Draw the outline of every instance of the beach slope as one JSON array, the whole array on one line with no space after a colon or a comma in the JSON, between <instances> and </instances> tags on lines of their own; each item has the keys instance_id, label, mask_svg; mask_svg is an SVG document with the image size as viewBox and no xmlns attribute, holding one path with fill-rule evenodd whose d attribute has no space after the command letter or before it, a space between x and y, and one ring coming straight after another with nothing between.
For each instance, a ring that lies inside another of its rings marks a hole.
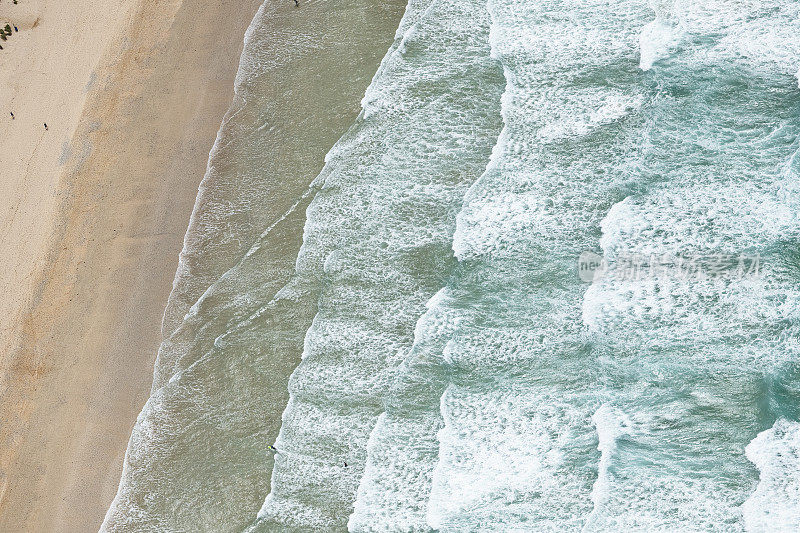
<instances>
[{"instance_id":1,"label":"beach slope","mask_svg":"<svg viewBox=\"0 0 800 533\"><path fill-rule=\"evenodd\" d=\"M165 302L170 291L189 216L221 120L230 102L244 32L260 3L256 0L208 2L195 1L109 0L88 3L75 0L32 0L0 3L0 20L18 26L0 51L0 233L1 288L0 318L0 531L96 531L116 491L130 429L149 392Z\"/></svg>"}]
</instances>

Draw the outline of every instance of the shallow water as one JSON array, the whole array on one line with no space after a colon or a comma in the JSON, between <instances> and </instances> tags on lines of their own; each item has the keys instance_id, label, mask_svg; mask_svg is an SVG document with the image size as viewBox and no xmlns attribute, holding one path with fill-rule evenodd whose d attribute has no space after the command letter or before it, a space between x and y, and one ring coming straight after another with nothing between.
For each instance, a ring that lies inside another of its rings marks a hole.
<instances>
[{"instance_id":1,"label":"shallow water","mask_svg":"<svg viewBox=\"0 0 800 533\"><path fill-rule=\"evenodd\" d=\"M358 2L335 0L303 8L301 17L292 2L265 2L247 32L236 82L236 94L218 134L198 196L163 323L163 339L155 369L152 395L140 414L130 440L119 490L102 527L109 531L240 531L253 521L268 492L272 460L265 447L276 438L288 397L287 378L299 362L305 334L315 313L317 285L299 282L287 287L294 275L296 258L301 245L306 208L317 188L312 183L323 166L325 155L358 116L360 100L393 37L406 3L402 1Z\"/></svg>"},{"instance_id":2,"label":"shallow water","mask_svg":"<svg viewBox=\"0 0 800 533\"><path fill-rule=\"evenodd\" d=\"M285 278L262 276L270 291L254 291L245 273L263 268L274 243L260 246L219 282L226 303L213 305L214 292L191 311L215 324L216 350L201 361L228 379L193 381L192 405L219 404L249 417L264 395L285 403L269 491L251 531L794 531L800 528L800 375L798 363L800 151L800 5L785 0L704 2L621 0L452 0L411 0L396 36L362 102L362 114L326 156L326 165L307 194L295 194L297 217L308 204L294 275ZM237 376L291 371L293 364L269 367L302 341L302 360L283 391L265 390L266 382ZM244 470L268 455L264 438L229 442L223 430L215 434ZM158 439L169 446L159 419L144 418L147 430L129 454ZM231 436L260 427L218 410ZM307 328L285 326L294 312L314 319ZM252 317L232 327L218 317L245 312ZM187 330L185 343L203 342L198 330ZM247 361L251 372L241 374L238 361ZM167 401L159 389L150 402Z\"/></svg>"}]
</instances>

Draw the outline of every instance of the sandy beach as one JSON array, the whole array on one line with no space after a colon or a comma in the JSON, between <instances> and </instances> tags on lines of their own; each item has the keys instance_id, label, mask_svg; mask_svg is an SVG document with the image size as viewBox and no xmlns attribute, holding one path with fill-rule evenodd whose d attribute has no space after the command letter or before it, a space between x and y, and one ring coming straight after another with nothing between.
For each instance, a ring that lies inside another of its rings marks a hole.
<instances>
[{"instance_id":1,"label":"sandy beach","mask_svg":"<svg viewBox=\"0 0 800 533\"><path fill-rule=\"evenodd\" d=\"M312 186L335 144L356 121L365 91L392 42L406 6L404 0L308 0L296 8L293 2L265 2L249 28L236 82L235 95L218 135L187 232L180 263L164 317L162 343L155 368L152 394L139 417L130 440L119 490L106 518L103 531L243 531L253 522L270 489L273 456L266 447L276 439L287 403L289 377L299 362L305 336L315 312L313 284L292 280L305 228L305 213L316 186Z\"/></svg>"},{"instance_id":2,"label":"sandy beach","mask_svg":"<svg viewBox=\"0 0 800 533\"><path fill-rule=\"evenodd\" d=\"M153 361L161 338L160 325L192 207L221 120L231 100L244 31L261 2L114 0L87 3L70 0L22 0L15 6L10 0L0 3L0 19L18 27L0 49L0 191L0 261L2 266L0 320L0 531L96 531L115 493L130 430L150 390Z\"/></svg>"},{"instance_id":3,"label":"sandy beach","mask_svg":"<svg viewBox=\"0 0 800 533\"><path fill-rule=\"evenodd\" d=\"M460 0L0 0L0 533L223 533L429 531L800 531L800 321L800 237L799 2L741 2L549 2Z\"/></svg>"},{"instance_id":4,"label":"sandy beach","mask_svg":"<svg viewBox=\"0 0 800 533\"><path fill-rule=\"evenodd\" d=\"M97 531L118 489L129 437L147 397L169 377L172 359L160 360L154 383L153 365L162 341L183 342L189 351L180 364L191 362L226 325L224 312L196 331L183 317L191 305L237 261L277 216L282 226L263 241L263 279L234 278L233 295L278 289L292 274L303 231L307 187L322 168L325 155L356 118L363 93L390 43L405 5L404 1L307 3L299 11L291 1L266 4L251 28L252 46L240 66L243 37L261 2L110 0L86 6L76 1L24 0L16 5L0 1L0 19L18 27L0 49L0 160L2 191L0 198L0 260L3 269L0 314L0 531ZM276 344L266 396L259 389L249 391L260 402L247 421L274 440L287 399L286 381L299 360L302 338L312 315L303 303L304 313L285 316L293 341ZM211 498L239 521L252 521L268 489L271 462L259 440L255 462L215 473L239 478L245 495L234 502ZM154 455L156 481L168 484L198 458L190 447L171 464ZM181 513L161 517L198 528L205 508L189 503ZM194 498L190 487L173 484L161 498L167 507L177 498ZM118 506L105 527L130 531L123 508ZM209 447L206 434L195 445ZM238 445L235 438L215 449ZM223 527L216 516L210 529Z\"/></svg>"}]
</instances>

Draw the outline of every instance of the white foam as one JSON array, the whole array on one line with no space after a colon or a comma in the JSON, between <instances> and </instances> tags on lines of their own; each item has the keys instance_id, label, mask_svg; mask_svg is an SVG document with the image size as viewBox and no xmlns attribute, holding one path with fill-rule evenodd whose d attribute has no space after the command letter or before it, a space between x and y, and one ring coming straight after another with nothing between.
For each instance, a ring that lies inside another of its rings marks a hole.
<instances>
[{"instance_id":1,"label":"white foam","mask_svg":"<svg viewBox=\"0 0 800 533\"><path fill-rule=\"evenodd\" d=\"M613 166L627 157L625 124L644 104L637 90L628 92L586 82L578 73L572 80L570 69L582 70L585 57L607 61L633 61L636 25L629 21L640 16L629 5L578 3L569 17L550 17L565 6L550 2L523 3L491 2L493 53L504 62L508 87L502 101L505 127L486 172L470 191L459 217L453 247L459 259L469 266L454 297L462 318L445 355L452 378L440 403L445 425L439 433L439 461L434 471L427 519L429 527L450 532L470 529L554 531L579 528L591 511L592 467L597 445L590 415L598 408L592 392L591 362L577 358L583 340L579 315L581 293L579 281L548 275L548 267L563 273L562 258L585 243L607 205L612 181L595 180L595 164ZM581 153L582 148L615 127L620 129L608 153ZM576 156L565 156L566 164L554 159L567 152Z\"/></svg>"},{"instance_id":2,"label":"white foam","mask_svg":"<svg viewBox=\"0 0 800 533\"><path fill-rule=\"evenodd\" d=\"M683 29L680 23L672 15L676 0L651 0L650 3L656 14L656 18L642 29L640 36L640 68L644 71L650 70L655 62L668 56L670 52L680 41L683 36Z\"/></svg>"},{"instance_id":3,"label":"white foam","mask_svg":"<svg viewBox=\"0 0 800 533\"><path fill-rule=\"evenodd\" d=\"M745 449L747 457L759 470L760 478L756 489L742 506L746 528L750 532L792 532L800 530L800 423L779 418L771 428L760 433Z\"/></svg>"},{"instance_id":4,"label":"white foam","mask_svg":"<svg viewBox=\"0 0 800 533\"><path fill-rule=\"evenodd\" d=\"M526 388L476 391L451 385L442 397L442 412L446 426L439 432L440 449L439 460L434 472L427 517L428 525L437 530L463 530L477 523L496 530L534 529L547 530L573 526L588 509L590 487L580 468L574 468L571 447L581 445L581 430L586 430L589 420L570 400L536 394Z\"/></svg>"},{"instance_id":5,"label":"white foam","mask_svg":"<svg viewBox=\"0 0 800 533\"><path fill-rule=\"evenodd\" d=\"M617 446L617 440L624 435L631 434L632 421L621 411L608 404L604 404L591 416L596 428L598 437L598 449L601 453L600 461L598 467L598 475L592 490L591 497L594 507L592 513L587 519L584 529L591 530L602 513L604 504L609 495L613 480L610 468Z\"/></svg>"},{"instance_id":6,"label":"white foam","mask_svg":"<svg viewBox=\"0 0 800 533\"><path fill-rule=\"evenodd\" d=\"M429 2L412 25L404 25L399 46L386 57L364 100L364 113L354 128L337 144L335 155L328 158L323 186L308 208L303 249L297 263L300 275L319 277L323 287L317 315L307 334L302 363L292 375L289 386L291 401L285 412L277 448L291 450L273 471L272 491L258 515L265 526L290 527L307 519L322 529L342 528L354 504L356 512L350 522L353 529L369 528L372 516L380 523L387 523L379 504L403 503L395 518L410 521L412 498L405 498L392 477L382 477L383 466L366 464L369 450L381 460L397 457L388 452L408 443L391 437L391 423L386 435L373 431L398 368L412 346L415 323L447 273L453 219L466 189L483 169L498 128L499 70L488 54L488 17L480 2ZM384 489L395 487L387 497L369 489L371 482ZM357 489L366 471L363 489ZM396 473L401 465L389 466Z\"/></svg>"},{"instance_id":7,"label":"white foam","mask_svg":"<svg viewBox=\"0 0 800 533\"><path fill-rule=\"evenodd\" d=\"M641 68L648 71L655 62L666 57L677 48L693 40L705 42L705 46L688 51L687 58L691 57L693 61L718 63L726 61L763 75L778 73L789 76L795 73L800 59L800 43L796 37L800 32L800 6L795 2L780 0L764 0L757 2L739 2L731 0L712 0L701 2L693 2L677 0L659 0L651 3L656 15L656 19L645 27L641 36Z\"/></svg>"}]
</instances>

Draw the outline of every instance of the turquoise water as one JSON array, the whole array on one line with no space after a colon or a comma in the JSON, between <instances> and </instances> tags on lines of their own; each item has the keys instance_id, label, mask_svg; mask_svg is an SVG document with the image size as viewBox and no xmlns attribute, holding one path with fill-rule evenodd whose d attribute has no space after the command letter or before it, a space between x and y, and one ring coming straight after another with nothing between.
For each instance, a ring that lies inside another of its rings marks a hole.
<instances>
[{"instance_id":1,"label":"turquoise water","mask_svg":"<svg viewBox=\"0 0 800 533\"><path fill-rule=\"evenodd\" d=\"M248 531L800 531L800 263L800 4L791 1L491 0L411 0L391 48L366 92L358 120L331 150L311 192L294 275L273 302L305 294L314 300L313 320L304 335L302 359L289 380L269 492ZM269 323L248 323L257 342L279 330ZM588 254L602 266L587 277L578 260ZM266 443L253 442L250 454L266 453Z\"/></svg>"}]
</instances>

